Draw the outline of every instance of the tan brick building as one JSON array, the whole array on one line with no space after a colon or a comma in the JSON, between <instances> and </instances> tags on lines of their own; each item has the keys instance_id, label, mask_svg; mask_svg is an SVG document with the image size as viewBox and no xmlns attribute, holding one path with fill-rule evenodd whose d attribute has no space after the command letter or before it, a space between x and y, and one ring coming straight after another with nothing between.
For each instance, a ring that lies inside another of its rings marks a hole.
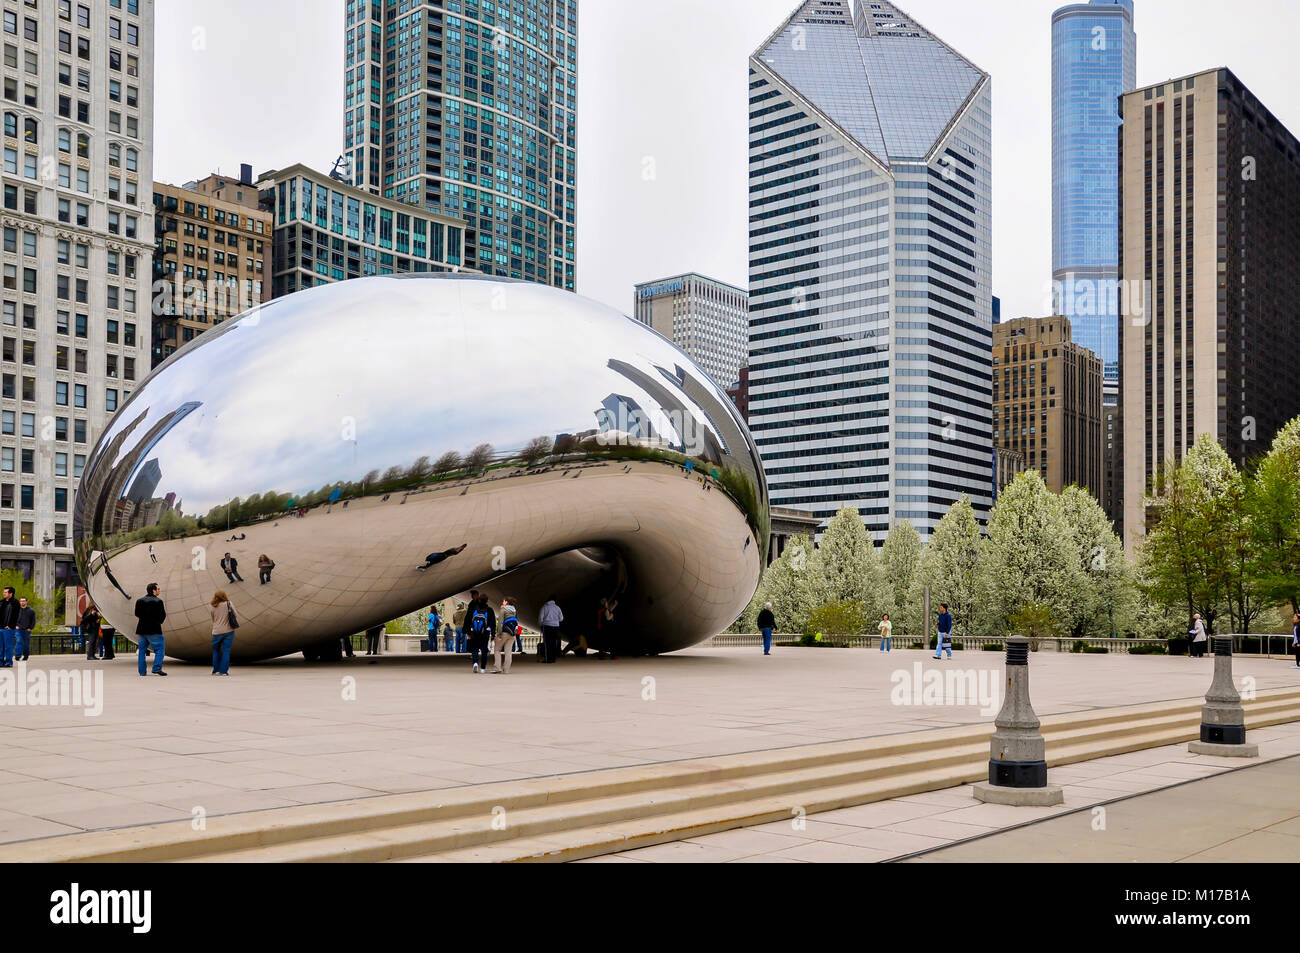
<instances>
[{"instance_id":1,"label":"tan brick building","mask_svg":"<svg viewBox=\"0 0 1300 953\"><path fill-rule=\"evenodd\" d=\"M1070 321L1060 316L1037 319L1022 318L994 326L993 357L994 447L1024 454L1027 469L1039 472L1050 490L1058 492L1071 485L1086 487L1101 501L1103 492L1103 365L1101 359L1091 351L1073 342Z\"/></svg>"},{"instance_id":2,"label":"tan brick building","mask_svg":"<svg viewBox=\"0 0 1300 953\"><path fill-rule=\"evenodd\" d=\"M155 309L152 336L152 364L154 368L209 329L271 298L268 263L272 236L272 214L259 208L259 195L248 168L240 180L216 175L182 186L154 183L154 203L157 240L154 259L154 280L167 283L168 290Z\"/></svg>"}]
</instances>

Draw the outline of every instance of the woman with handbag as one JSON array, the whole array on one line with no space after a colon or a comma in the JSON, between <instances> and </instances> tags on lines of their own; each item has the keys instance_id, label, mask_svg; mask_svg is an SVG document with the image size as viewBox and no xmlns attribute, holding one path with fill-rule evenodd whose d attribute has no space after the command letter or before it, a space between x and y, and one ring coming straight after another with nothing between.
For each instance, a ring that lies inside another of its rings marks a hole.
<instances>
[{"instance_id":1,"label":"woman with handbag","mask_svg":"<svg viewBox=\"0 0 1300 953\"><path fill-rule=\"evenodd\" d=\"M212 621L213 676L229 676L229 666L235 631L239 626L234 608L225 592L219 589L214 595L210 605L210 610Z\"/></svg>"}]
</instances>

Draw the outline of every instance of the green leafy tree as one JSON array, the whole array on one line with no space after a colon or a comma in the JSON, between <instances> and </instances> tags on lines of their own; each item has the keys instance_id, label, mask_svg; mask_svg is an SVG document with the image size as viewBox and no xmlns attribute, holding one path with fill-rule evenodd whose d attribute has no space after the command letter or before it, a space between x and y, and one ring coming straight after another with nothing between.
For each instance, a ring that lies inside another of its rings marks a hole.
<instances>
[{"instance_id":1,"label":"green leafy tree","mask_svg":"<svg viewBox=\"0 0 1300 953\"><path fill-rule=\"evenodd\" d=\"M884 572L880 557L857 509L850 507L841 510L831 521L809 563L813 598L817 607L846 602L858 603L869 614L885 612L887 605Z\"/></svg>"},{"instance_id":2,"label":"green leafy tree","mask_svg":"<svg viewBox=\"0 0 1300 953\"><path fill-rule=\"evenodd\" d=\"M947 604L958 628L969 633L973 632L981 565L981 533L969 498L964 497L953 505L938 525L925 548L909 600L909 628L916 632L924 632L922 615L925 589L930 588L932 614L937 614L940 604Z\"/></svg>"},{"instance_id":3,"label":"green leafy tree","mask_svg":"<svg viewBox=\"0 0 1300 953\"><path fill-rule=\"evenodd\" d=\"M803 535L789 539L782 555L765 573L754 600L742 618L744 632L757 632L757 615L766 603L771 601L779 632L802 632L809 613L816 607L813 580L810 571L815 547L810 536Z\"/></svg>"},{"instance_id":4,"label":"green leafy tree","mask_svg":"<svg viewBox=\"0 0 1300 953\"><path fill-rule=\"evenodd\" d=\"M1256 557L1256 571L1263 600L1274 604L1289 603L1292 612L1300 612L1300 418L1296 418L1279 432L1268 455L1260 462L1251 485L1247 505L1251 520L1252 543Z\"/></svg>"},{"instance_id":5,"label":"green leafy tree","mask_svg":"<svg viewBox=\"0 0 1300 953\"><path fill-rule=\"evenodd\" d=\"M1057 619L1068 619L1081 612L1081 592L1088 585L1071 544L1071 535L1060 498L1050 492L1037 472L1031 470L1018 476L1001 495L990 517L988 537L982 545L981 617L987 631L1002 632L1011 629L1013 618L1027 606L1049 606Z\"/></svg>"},{"instance_id":6,"label":"green leafy tree","mask_svg":"<svg viewBox=\"0 0 1300 953\"><path fill-rule=\"evenodd\" d=\"M810 614L803 627L805 636L820 634L824 636L843 637L862 635L868 629L869 615L867 610L861 603L851 600L846 600L823 605Z\"/></svg>"},{"instance_id":7,"label":"green leafy tree","mask_svg":"<svg viewBox=\"0 0 1300 953\"><path fill-rule=\"evenodd\" d=\"M1149 596L1166 608L1183 607L1187 620L1199 612L1210 632L1217 631L1217 622L1229 602L1228 584L1229 572L1218 520L1222 515L1219 498L1230 493L1230 488L1239 475L1231 460L1213 437L1205 434L1180 462L1166 461L1154 482L1155 496L1148 501L1148 508L1155 513L1140 553Z\"/></svg>"},{"instance_id":8,"label":"green leafy tree","mask_svg":"<svg viewBox=\"0 0 1300 953\"><path fill-rule=\"evenodd\" d=\"M37 618L34 634L50 634L58 629L64 612L65 590L57 589L48 600L40 598L33 583L28 581L21 572L14 570L4 570L0 575L0 588L13 588L15 592L15 599L28 598L29 606L35 610Z\"/></svg>"},{"instance_id":9,"label":"green leafy tree","mask_svg":"<svg viewBox=\"0 0 1300 953\"><path fill-rule=\"evenodd\" d=\"M1114 634L1135 634L1140 631L1139 612L1140 599L1134 567L1126 556L1122 542L1114 531L1113 524L1089 491L1072 485L1061 494L1062 511L1069 530L1071 547L1084 581L1075 599L1067 600L1068 608L1064 623L1069 635L1076 639L1104 637Z\"/></svg>"},{"instance_id":10,"label":"green leafy tree","mask_svg":"<svg viewBox=\"0 0 1300 953\"><path fill-rule=\"evenodd\" d=\"M912 634L922 630L913 624L919 616L919 611L912 613L910 603L922 562L923 548L921 536L909 520L900 520L891 530L881 550L881 557L886 583L886 595L889 601L886 611L896 620L900 634Z\"/></svg>"}]
</instances>

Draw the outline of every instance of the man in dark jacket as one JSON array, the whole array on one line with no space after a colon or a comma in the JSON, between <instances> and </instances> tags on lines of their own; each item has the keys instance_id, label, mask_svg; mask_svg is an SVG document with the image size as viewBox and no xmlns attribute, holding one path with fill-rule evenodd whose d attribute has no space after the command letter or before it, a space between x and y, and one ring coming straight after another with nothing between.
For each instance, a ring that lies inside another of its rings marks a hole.
<instances>
[{"instance_id":1,"label":"man in dark jacket","mask_svg":"<svg viewBox=\"0 0 1300 953\"><path fill-rule=\"evenodd\" d=\"M146 676L146 645L154 654L153 674L166 676L162 668L165 651L165 642L162 631L162 625L166 618L165 606L160 597L160 587L154 582L147 587L147 595L136 602L135 613L137 618L138 658L138 672L140 676Z\"/></svg>"},{"instance_id":2,"label":"man in dark jacket","mask_svg":"<svg viewBox=\"0 0 1300 953\"><path fill-rule=\"evenodd\" d=\"M13 668L15 646L17 639L17 624L20 607L13 588L5 587L3 591L3 600L0 600L0 668Z\"/></svg>"},{"instance_id":3,"label":"man in dark jacket","mask_svg":"<svg viewBox=\"0 0 1300 953\"><path fill-rule=\"evenodd\" d=\"M101 618L95 606L91 604L86 610L79 622L87 653L87 661L97 661L101 636Z\"/></svg>"},{"instance_id":4,"label":"man in dark jacket","mask_svg":"<svg viewBox=\"0 0 1300 953\"><path fill-rule=\"evenodd\" d=\"M30 657L31 637L37 621L35 609L29 606L28 600L24 597L19 600L20 608L17 621L17 638L14 656L14 661L28 661Z\"/></svg>"},{"instance_id":5,"label":"man in dark jacket","mask_svg":"<svg viewBox=\"0 0 1300 953\"><path fill-rule=\"evenodd\" d=\"M757 624L763 636L764 644L764 656L770 656L771 652L773 633L776 627L776 623L772 603L768 602L758 616Z\"/></svg>"},{"instance_id":6,"label":"man in dark jacket","mask_svg":"<svg viewBox=\"0 0 1300 953\"><path fill-rule=\"evenodd\" d=\"M486 674L490 640L496 633L496 618L486 595L481 595L470 606L466 616L465 625L468 634L469 646L474 664L473 673Z\"/></svg>"},{"instance_id":7,"label":"man in dark jacket","mask_svg":"<svg viewBox=\"0 0 1300 953\"><path fill-rule=\"evenodd\" d=\"M220 567L226 573L229 583L244 582L238 572L238 561L228 551L224 556L220 563Z\"/></svg>"}]
</instances>

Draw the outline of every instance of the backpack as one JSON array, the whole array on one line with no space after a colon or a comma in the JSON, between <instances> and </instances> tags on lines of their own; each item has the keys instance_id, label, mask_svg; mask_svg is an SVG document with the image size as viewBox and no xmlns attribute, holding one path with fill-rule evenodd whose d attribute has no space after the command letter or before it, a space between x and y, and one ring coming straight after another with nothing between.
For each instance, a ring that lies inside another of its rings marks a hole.
<instances>
[{"instance_id":1,"label":"backpack","mask_svg":"<svg viewBox=\"0 0 1300 953\"><path fill-rule=\"evenodd\" d=\"M487 615L486 610L475 610L472 620L471 630L476 634L482 634L486 632L487 624Z\"/></svg>"}]
</instances>

